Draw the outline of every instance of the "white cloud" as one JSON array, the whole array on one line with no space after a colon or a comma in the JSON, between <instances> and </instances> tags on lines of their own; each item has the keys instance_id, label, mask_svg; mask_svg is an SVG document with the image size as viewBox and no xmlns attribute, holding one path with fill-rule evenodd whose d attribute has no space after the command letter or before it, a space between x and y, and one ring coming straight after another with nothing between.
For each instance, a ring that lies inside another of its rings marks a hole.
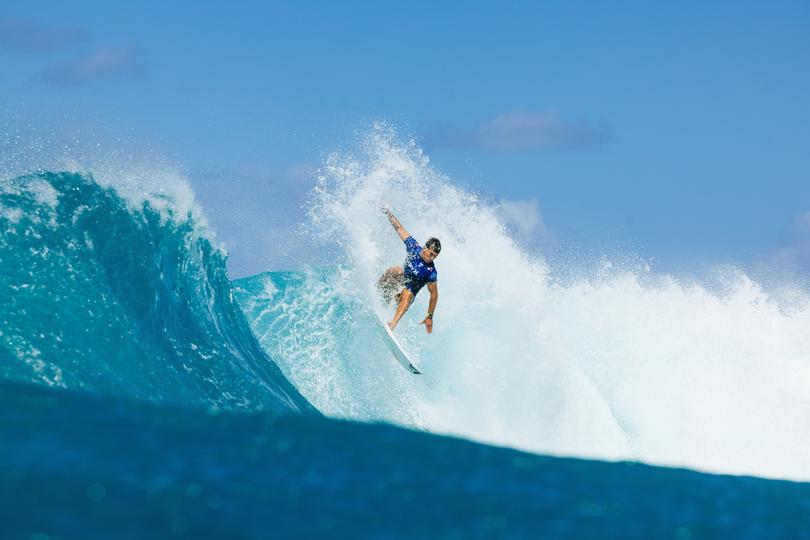
<instances>
[{"instance_id":1,"label":"white cloud","mask_svg":"<svg viewBox=\"0 0 810 540\"><path fill-rule=\"evenodd\" d=\"M41 74L40 79L46 81L64 83L79 83L94 79L109 78L137 72L142 69L142 64L138 61L136 49L130 45L121 47L101 47L88 54L66 62L53 64Z\"/></svg>"},{"instance_id":2,"label":"white cloud","mask_svg":"<svg viewBox=\"0 0 810 540\"><path fill-rule=\"evenodd\" d=\"M610 139L607 127L563 121L554 109L538 112L520 110L501 114L485 121L470 129L447 129L428 136L428 142L440 146L471 148L497 153L518 152L585 147L600 144Z\"/></svg>"},{"instance_id":3,"label":"white cloud","mask_svg":"<svg viewBox=\"0 0 810 540\"><path fill-rule=\"evenodd\" d=\"M89 40L89 34L84 30L76 28L51 26L27 19L5 18L0 20L0 48L14 51L30 53L46 53L70 48Z\"/></svg>"},{"instance_id":4,"label":"white cloud","mask_svg":"<svg viewBox=\"0 0 810 540\"><path fill-rule=\"evenodd\" d=\"M498 207L498 211L502 219L523 239L540 238L547 236L547 230L542 217L537 200L533 198L526 200L515 200L501 199Z\"/></svg>"}]
</instances>

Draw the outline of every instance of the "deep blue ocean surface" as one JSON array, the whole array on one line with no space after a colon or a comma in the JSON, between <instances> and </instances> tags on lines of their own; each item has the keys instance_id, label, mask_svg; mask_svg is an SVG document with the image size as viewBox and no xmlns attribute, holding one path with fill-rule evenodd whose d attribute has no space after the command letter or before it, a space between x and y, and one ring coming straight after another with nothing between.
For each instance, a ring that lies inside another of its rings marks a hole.
<instances>
[{"instance_id":1,"label":"deep blue ocean surface","mask_svg":"<svg viewBox=\"0 0 810 540\"><path fill-rule=\"evenodd\" d=\"M613 462L544 456L437 434L430 422L448 376L430 353L450 345L454 333L438 334L435 348L419 347L424 338L406 329L404 338L424 361L425 377L415 379L390 359L374 326L374 308L341 291L340 269L266 274L230 283L225 268L225 257L193 214L158 196L132 199L84 174L45 172L2 181L0 196L0 523L2 539L177 538L810 538L810 484L742 476L727 476L623 461ZM475 423L475 410L457 421Z\"/></svg>"},{"instance_id":2,"label":"deep blue ocean surface","mask_svg":"<svg viewBox=\"0 0 810 540\"><path fill-rule=\"evenodd\" d=\"M0 417L0 516L4 538L521 538L810 538L810 485L745 477L721 476L628 463L613 463L539 456L383 425L330 420L316 415L218 412L154 404L90 393L4 382L0 387L0 404L7 413Z\"/></svg>"}]
</instances>

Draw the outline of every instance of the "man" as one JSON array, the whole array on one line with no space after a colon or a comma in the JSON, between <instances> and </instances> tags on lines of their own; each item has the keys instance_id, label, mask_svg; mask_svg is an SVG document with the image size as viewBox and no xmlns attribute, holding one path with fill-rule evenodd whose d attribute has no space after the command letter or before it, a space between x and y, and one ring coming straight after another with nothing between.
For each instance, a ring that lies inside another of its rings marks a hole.
<instances>
[{"instance_id":1,"label":"man","mask_svg":"<svg viewBox=\"0 0 810 540\"><path fill-rule=\"evenodd\" d=\"M416 241L402 226L398 220L387 208L382 208L384 212L401 239L405 243L407 255L404 265L391 267L385 271L378 282L378 287L388 301L392 300L392 291L402 286L401 292L393 296L398 303L392 322L387 323L393 331L408 308L421 288L426 284L430 293L428 312L426 316L419 324L424 324L428 333L432 333L434 312L438 299L437 272L433 262L441 250L441 242L435 238L428 239L423 249Z\"/></svg>"}]
</instances>

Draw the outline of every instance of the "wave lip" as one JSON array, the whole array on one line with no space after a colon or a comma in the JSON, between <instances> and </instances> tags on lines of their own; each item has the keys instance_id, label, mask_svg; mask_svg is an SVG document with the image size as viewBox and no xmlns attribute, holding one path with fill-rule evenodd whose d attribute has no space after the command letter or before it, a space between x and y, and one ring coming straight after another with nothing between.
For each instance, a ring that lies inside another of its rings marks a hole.
<instances>
[{"instance_id":1,"label":"wave lip","mask_svg":"<svg viewBox=\"0 0 810 540\"><path fill-rule=\"evenodd\" d=\"M86 389L160 401L217 408L301 412L317 412L283 376L273 361L262 351L235 302L225 268L226 255L209 241L191 213L178 212L168 197L157 194L133 208L113 187L102 187L90 175L44 172L7 180L0 185L0 291L0 377L55 386Z\"/></svg>"}]
</instances>

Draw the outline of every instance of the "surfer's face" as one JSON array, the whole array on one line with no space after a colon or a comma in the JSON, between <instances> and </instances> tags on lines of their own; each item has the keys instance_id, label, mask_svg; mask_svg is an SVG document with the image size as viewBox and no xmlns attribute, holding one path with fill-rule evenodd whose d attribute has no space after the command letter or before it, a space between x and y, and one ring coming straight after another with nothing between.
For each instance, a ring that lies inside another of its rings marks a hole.
<instances>
[{"instance_id":1,"label":"surfer's face","mask_svg":"<svg viewBox=\"0 0 810 540\"><path fill-rule=\"evenodd\" d=\"M426 262L432 262L437 256L438 258L438 253L434 252L432 248L427 248L422 250L420 254L421 254L422 259Z\"/></svg>"}]
</instances>

